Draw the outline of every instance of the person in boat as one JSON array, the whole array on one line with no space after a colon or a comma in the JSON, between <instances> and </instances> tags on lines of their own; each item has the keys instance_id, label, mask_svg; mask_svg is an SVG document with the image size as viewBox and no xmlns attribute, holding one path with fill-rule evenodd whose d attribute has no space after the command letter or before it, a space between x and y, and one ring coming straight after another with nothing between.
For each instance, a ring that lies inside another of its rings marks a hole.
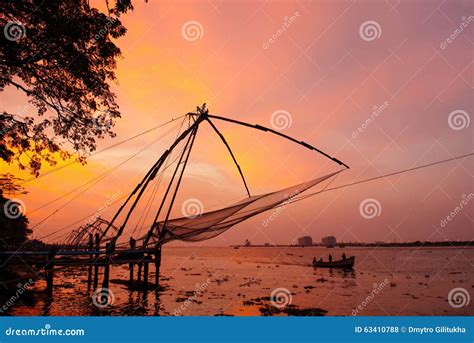
<instances>
[{"instance_id":1,"label":"person in boat","mask_svg":"<svg viewBox=\"0 0 474 343\"><path fill-rule=\"evenodd\" d=\"M342 256L342 260L345 260L346 258L345 252L344 254L343 252L341 258Z\"/></svg>"},{"instance_id":2,"label":"person in boat","mask_svg":"<svg viewBox=\"0 0 474 343\"><path fill-rule=\"evenodd\" d=\"M316 257L314 257L313 260L313 265L317 263L318 262L323 262L323 258L321 256L318 261L317 259L316 261Z\"/></svg>"},{"instance_id":3,"label":"person in boat","mask_svg":"<svg viewBox=\"0 0 474 343\"><path fill-rule=\"evenodd\" d=\"M332 262L332 256L333 255L329 254L329 262Z\"/></svg>"}]
</instances>

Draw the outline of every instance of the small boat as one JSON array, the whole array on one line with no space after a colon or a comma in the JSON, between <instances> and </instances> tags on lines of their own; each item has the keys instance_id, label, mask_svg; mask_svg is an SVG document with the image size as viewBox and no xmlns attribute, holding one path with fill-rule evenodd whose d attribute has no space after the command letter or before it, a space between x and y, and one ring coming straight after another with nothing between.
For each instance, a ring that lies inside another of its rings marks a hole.
<instances>
[{"instance_id":1,"label":"small boat","mask_svg":"<svg viewBox=\"0 0 474 343\"><path fill-rule=\"evenodd\" d=\"M355 256L350 257L345 259L330 262L328 261L317 261L313 263L313 267L322 268L346 268L348 269L353 268L355 261Z\"/></svg>"}]
</instances>

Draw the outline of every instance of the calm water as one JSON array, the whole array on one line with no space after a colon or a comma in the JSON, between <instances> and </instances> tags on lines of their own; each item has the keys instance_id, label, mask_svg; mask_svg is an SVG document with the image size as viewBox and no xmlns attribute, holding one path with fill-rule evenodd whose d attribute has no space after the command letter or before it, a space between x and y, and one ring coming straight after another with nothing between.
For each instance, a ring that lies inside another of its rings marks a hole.
<instances>
[{"instance_id":1,"label":"calm water","mask_svg":"<svg viewBox=\"0 0 474 343\"><path fill-rule=\"evenodd\" d=\"M197 248L193 247L179 248L166 247L163 253L161 284L165 289L159 292L130 290L125 285L112 280L128 280L129 270L125 265L111 268L111 281L110 288L113 293L113 303L105 308L99 308L93 304L91 294L87 287L87 269L74 267L64 268L56 273L53 297L46 297L44 280L37 281L34 286L37 291L32 299L19 299L11 309L10 314L15 315L178 315L262 315L262 309L275 309L270 297L275 288L283 296L278 299L296 309L318 309L311 313L331 316L342 315L474 315L474 249L440 248L339 248L329 249L316 247L312 248ZM333 255L336 260L343 251L348 256L356 255L356 266L352 272L338 270L314 269L309 265L313 257ZM452 307L448 302L448 293L455 288L463 288L471 297L469 305L459 308ZM150 267L150 281L154 280L154 268ZM287 315L283 312L275 314Z\"/></svg>"}]
</instances>

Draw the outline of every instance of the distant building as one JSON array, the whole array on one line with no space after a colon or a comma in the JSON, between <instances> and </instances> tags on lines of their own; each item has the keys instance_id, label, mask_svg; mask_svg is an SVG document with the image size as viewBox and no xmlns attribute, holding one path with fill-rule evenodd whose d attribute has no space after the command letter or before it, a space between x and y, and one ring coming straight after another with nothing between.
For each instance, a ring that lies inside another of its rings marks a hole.
<instances>
[{"instance_id":1,"label":"distant building","mask_svg":"<svg viewBox=\"0 0 474 343\"><path fill-rule=\"evenodd\" d=\"M298 237L298 245L301 246L311 246L313 245L313 241L312 237L308 236Z\"/></svg>"},{"instance_id":2,"label":"distant building","mask_svg":"<svg viewBox=\"0 0 474 343\"><path fill-rule=\"evenodd\" d=\"M337 245L337 242L335 237L333 236L326 236L321 239L322 246L323 245L327 247L333 247Z\"/></svg>"}]
</instances>

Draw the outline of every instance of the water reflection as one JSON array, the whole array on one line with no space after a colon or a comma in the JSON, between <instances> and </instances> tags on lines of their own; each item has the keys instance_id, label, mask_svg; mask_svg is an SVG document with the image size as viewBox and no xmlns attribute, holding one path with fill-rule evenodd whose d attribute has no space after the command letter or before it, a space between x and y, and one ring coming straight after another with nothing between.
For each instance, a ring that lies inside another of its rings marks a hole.
<instances>
[{"instance_id":1,"label":"water reflection","mask_svg":"<svg viewBox=\"0 0 474 343\"><path fill-rule=\"evenodd\" d=\"M341 276L344 278L350 278L354 279L356 278L356 274L354 270L355 269L339 269L329 268L329 273L331 277L336 276Z\"/></svg>"},{"instance_id":2,"label":"water reflection","mask_svg":"<svg viewBox=\"0 0 474 343\"><path fill-rule=\"evenodd\" d=\"M170 250L163 266L159 292L155 290L153 274L149 275L150 283L146 292L141 285L129 285L129 268L112 267L109 287L115 296L114 304L100 309L93 303L94 281L88 278L88 269L73 266L59 270L55 275L53 294L48 298L44 277L37 279L30 294L31 300L25 295L13 305L8 314L54 316L60 315L107 316L111 315L134 316L161 316L172 315L177 308L184 306L183 315L261 315L260 307L266 305L246 306L251 300L262 299L268 303L271 292L277 288L288 288L292 293L294 306L303 311L314 308L327 311L327 315L350 315L352 309L365 299L375 283L388 279L397 286L387 287L378 295L377 302L364 309L364 315L411 314L439 314L454 313L445 300L447 292L454 283L468 289L473 282L472 267L466 262L474 259L474 249L466 250L467 257L458 254L458 249L438 249L430 252L428 259L423 250L386 250L379 252L360 249L351 253L360 257L361 262L353 269L337 269L313 268L308 265L318 249L294 249L293 255L282 260L277 260L281 250L269 248L241 249L237 251L242 256L234 257L235 249L221 249L203 248L197 251L186 249ZM437 266L444 264L447 259L455 260L438 275L443 282L429 283L428 275L433 275ZM396 258L401 254L410 260L398 274L400 267ZM474 313L472 306L455 312L464 315ZM103 273L99 273L97 282L98 288L102 285ZM196 293L197 286L205 283L209 286ZM431 307L424 307L428 295L433 303ZM198 255L193 259L188 258L193 253ZM382 305L386 312L382 311L377 304ZM411 278L405 277L409 271Z\"/></svg>"}]
</instances>

